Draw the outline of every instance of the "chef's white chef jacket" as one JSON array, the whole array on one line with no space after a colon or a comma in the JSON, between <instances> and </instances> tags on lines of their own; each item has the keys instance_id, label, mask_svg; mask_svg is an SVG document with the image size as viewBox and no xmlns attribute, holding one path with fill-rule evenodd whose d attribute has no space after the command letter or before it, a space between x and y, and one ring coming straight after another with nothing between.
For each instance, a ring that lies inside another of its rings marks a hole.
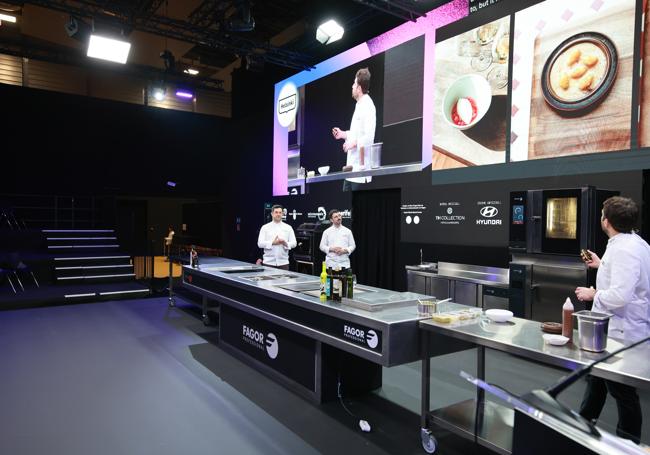
<instances>
[{"instance_id":1,"label":"chef's white chef jacket","mask_svg":"<svg viewBox=\"0 0 650 455\"><path fill-rule=\"evenodd\" d=\"M262 226L258 238L258 247L264 250L263 257L263 264L273 266L281 266L289 264L288 254L290 249L294 248L297 243L293 229L291 226L281 221L279 222L272 221ZM273 245L272 243L276 237L287 241L287 246L281 244Z\"/></svg>"},{"instance_id":2,"label":"chef's white chef jacket","mask_svg":"<svg viewBox=\"0 0 650 455\"><path fill-rule=\"evenodd\" d=\"M650 336L650 246L640 237L634 233L619 233L609 239L597 273L596 290L592 311L611 313L613 317L609 321L608 335L613 337L633 341Z\"/></svg>"},{"instance_id":3,"label":"chef's white chef jacket","mask_svg":"<svg viewBox=\"0 0 650 455\"><path fill-rule=\"evenodd\" d=\"M372 100L368 94L363 94L356 104L351 123L350 130L346 132L346 142L351 142L356 141L356 147L348 150L347 154L346 165L352 165L352 171L359 171L370 167L369 146L374 143L376 124L376 109ZM371 181L371 177L358 177L345 179L351 182L360 183L366 183ZM362 166L360 162L360 154L359 149L362 145L364 148L364 165Z\"/></svg>"},{"instance_id":4,"label":"chef's white chef jacket","mask_svg":"<svg viewBox=\"0 0 650 455\"><path fill-rule=\"evenodd\" d=\"M351 230L342 225L338 227L332 226L325 230L323 233L320 244L320 250L326 254L326 266L333 268L340 267L350 268L350 264L349 255L355 250L356 246L353 235ZM339 255L333 252L329 252L331 247L341 247L346 249L346 253Z\"/></svg>"}]
</instances>

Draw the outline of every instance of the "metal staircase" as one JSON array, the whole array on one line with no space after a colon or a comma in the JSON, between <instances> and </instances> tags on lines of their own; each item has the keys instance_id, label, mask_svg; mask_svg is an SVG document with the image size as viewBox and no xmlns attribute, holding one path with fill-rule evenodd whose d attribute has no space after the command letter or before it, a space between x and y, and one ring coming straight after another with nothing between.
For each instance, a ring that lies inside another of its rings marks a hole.
<instances>
[{"instance_id":1,"label":"metal staircase","mask_svg":"<svg viewBox=\"0 0 650 455\"><path fill-rule=\"evenodd\" d=\"M66 298L78 298L90 299L103 296L134 298L149 294L149 288L136 286L136 277L131 257L120 252L120 246L113 229L43 229L48 251L53 255L54 275L57 284L79 287L79 292L66 294Z\"/></svg>"}]
</instances>

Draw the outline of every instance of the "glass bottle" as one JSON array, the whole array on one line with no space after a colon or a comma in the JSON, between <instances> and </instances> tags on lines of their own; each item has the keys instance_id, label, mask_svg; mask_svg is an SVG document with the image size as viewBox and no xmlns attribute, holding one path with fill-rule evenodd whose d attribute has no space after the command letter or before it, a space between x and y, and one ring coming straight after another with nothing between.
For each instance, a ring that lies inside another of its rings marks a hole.
<instances>
[{"instance_id":1,"label":"glass bottle","mask_svg":"<svg viewBox=\"0 0 650 455\"><path fill-rule=\"evenodd\" d=\"M327 276L326 266L326 262L323 261L322 266L322 270L320 276L320 300L323 301L327 300L326 288Z\"/></svg>"}]
</instances>

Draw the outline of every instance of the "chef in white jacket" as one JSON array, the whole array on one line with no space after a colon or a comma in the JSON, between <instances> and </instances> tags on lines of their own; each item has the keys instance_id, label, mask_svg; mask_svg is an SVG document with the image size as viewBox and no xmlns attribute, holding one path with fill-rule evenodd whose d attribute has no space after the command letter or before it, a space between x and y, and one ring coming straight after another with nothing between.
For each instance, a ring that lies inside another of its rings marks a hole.
<instances>
[{"instance_id":1,"label":"chef in white jacket","mask_svg":"<svg viewBox=\"0 0 650 455\"><path fill-rule=\"evenodd\" d=\"M272 221L262 226L258 238L258 247L263 249L263 254L262 263L265 265L282 269L289 270L289 251L296 246L297 241L292 227L282 221L284 207L275 204L272 208Z\"/></svg>"},{"instance_id":2,"label":"chef in white jacket","mask_svg":"<svg viewBox=\"0 0 650 455\"><path fill-rule=\"evenodd\" d=\"M329 211L329 217L332 225L323 232L320 244L320 250L326 254L326 266L333 268L339 267L342 268L350 268L350 261L349 256L355 250L356 246L353 235L351 230L342 225L342 215L338 210L334 209Z\"/></svg>"},{"instance_id":3,"label":"chef in white jacket","mask_svg":"<svg viewBox=\"0 0 650 455\"><path fill-rule=\"evenodd\" d=\"M369 94L369 90L371 74L367 68L362 68L357 71L352 88L352 96L356 103L349 131L344 131L337 127L332 128L332 133L335 139L344 139L343 150L347 155L346 165L352 167L352 171L359 171L369 168L369 146L374 143L376 124L376 108ZM344 180L343 191L354 191L359 189L360 184L371 182L372 177L354 177Z\"/></svg>"},{"instance_id":4,"label":"chef in white jacket","mask_svg":"<svg viewBox=\"0 0 650 455\"><path fill-rule=\"evenodd\" d=\"M634 232L639 212L636 203L630 199L616 196L606 200L603 205L601 227L609 238L605 253L601 259L594 253L590 251L591 259L585 262L589 267L598 269L595 289L582 287L578 287L574 293L580 301L593 301L592 311L612 314L608 328L608 336L628 341L635 341L650 336L650 246ZM640 443L642 415L638 396L634 388L611 381L589 376L580 414L590 420L597 419L605 402L608 391L616 399L619 415L617 435Z\"/></svg>"}]
</instances>

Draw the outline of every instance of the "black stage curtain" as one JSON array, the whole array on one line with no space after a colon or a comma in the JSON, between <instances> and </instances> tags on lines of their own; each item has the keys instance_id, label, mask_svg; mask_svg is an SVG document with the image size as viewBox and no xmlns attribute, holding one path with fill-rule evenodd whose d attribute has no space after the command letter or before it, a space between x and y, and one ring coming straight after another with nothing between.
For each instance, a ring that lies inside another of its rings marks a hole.
<instances>
[{"instance_id":1,"label":"black stage curtain","mask_svg":"<svg viewBox=\"0 0 650 455\"><path fill-rule=\"evenodd\" d=\"M359 283L386 289L396 289L397 282L396 277L397 273L400 238L400 215L401 193L400 189L388 189L371 191L354 191L352 198L352 229L357 247L354 256L357 278Z\"/></svg>"}]
</instances>

